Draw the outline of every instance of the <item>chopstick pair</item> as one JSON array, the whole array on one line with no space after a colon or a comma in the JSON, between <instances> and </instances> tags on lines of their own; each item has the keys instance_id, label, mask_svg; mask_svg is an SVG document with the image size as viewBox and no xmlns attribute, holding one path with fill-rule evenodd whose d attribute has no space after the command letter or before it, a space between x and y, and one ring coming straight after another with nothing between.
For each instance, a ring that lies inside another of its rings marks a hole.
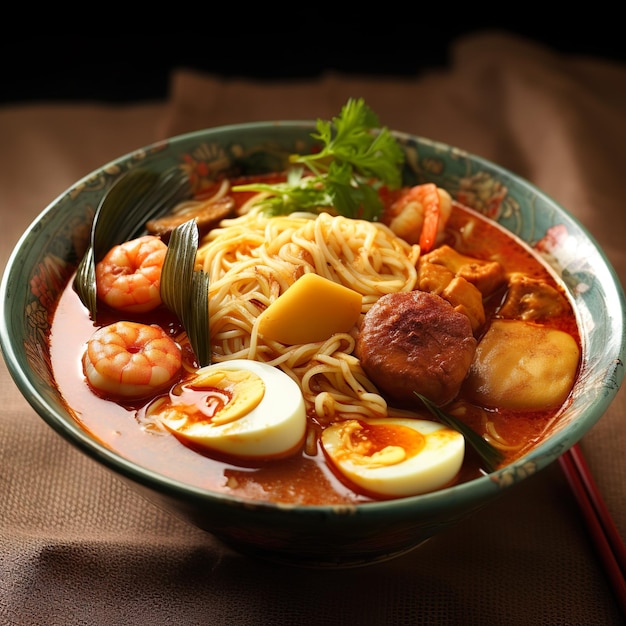
<instances>
[{"instance_id":1,"label":"chopstick pair","mask_svg":"<svg viewBox=\"0 0 626 626\"><path fill-rule=\"evenodd\" d=\"M578 503L592 538L595 544L621 608L626 616L626 547L618 531L601 495L581 450L577 443L560 457L559 461Z\"/></svg>"}]
</instances>

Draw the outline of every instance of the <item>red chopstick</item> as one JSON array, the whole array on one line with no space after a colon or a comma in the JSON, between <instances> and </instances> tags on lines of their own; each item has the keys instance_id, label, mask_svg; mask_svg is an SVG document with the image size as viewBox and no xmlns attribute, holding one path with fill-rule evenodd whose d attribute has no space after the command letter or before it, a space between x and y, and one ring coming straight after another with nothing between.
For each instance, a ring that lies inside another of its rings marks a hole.
<instances>
[{"instance_id":1,"label":"red chopstick","mask_svg":"<svg viewBox=\"0 0 626 626\"><path fill-rule=\"evenodd\" d=\"M618 531L601 495L581 450L577 443L561 456L559 461L577 501L591 535L622 610L626 615L626 547Z\"/></svg>"}]
</instances>

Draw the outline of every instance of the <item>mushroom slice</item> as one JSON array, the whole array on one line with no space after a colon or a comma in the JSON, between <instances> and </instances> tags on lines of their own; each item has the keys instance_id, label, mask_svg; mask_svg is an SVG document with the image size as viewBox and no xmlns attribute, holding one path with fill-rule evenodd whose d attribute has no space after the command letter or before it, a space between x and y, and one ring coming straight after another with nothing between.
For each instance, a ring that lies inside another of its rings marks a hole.
<instances>
[{"instance_id":1,"label":"mushroom slice","mask_svg":"<svg viewBox=\"0 0 626 626\"><path fill-rule=\"evenodd\" d=\"M160 237L167 243L170 235L173 230L184 222L194 219L198 228L199 236L201 237L217 226L221 220L233 215L235 211L235 201L230 195L214 200L199 202L190 202L182 209L162 217L150 220L145 224L149 233Z\"/></svg>"}]
</instances>

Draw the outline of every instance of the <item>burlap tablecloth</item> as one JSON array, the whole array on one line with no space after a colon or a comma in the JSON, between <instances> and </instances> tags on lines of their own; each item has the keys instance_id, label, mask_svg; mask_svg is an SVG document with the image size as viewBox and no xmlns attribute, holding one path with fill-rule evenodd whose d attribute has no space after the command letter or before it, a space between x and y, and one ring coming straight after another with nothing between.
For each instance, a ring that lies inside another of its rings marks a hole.
<instances>
[{"instance_id":1,"label":"burlap tablecloth","mask_svg":"<svg viewBox=\"0 0 626 626\"><path fill-rule=\"evenodd\" d=\"M258 563L223 548L209 535L187 525L138 498L128 486L72 448L48 427L21 397L2 363L0 378L0 623L13 625L170 624L475 624L479 625L580 624L621 624L623 618L558 462L458 526L439 535L415 552L386 564L348 571L309 571ZM297 82L263 82L232 80L180 70L172 73L169 96L163 101L115 106L84 103L22 105L0 107L0 268L28 223L54 198L90 170L133 149L171 135L215 125L255 120L328 118L336 113L349 96L362 96L388 126L447 142L484 156L528 178L574 213L596 238L626 284L626 67L616 62L564 55L530 41L494 33L483 33L455 41L449 67L402 80L330 74ZM581 443L621 535L626 537L626 391L624 387L606 414Z\"/></svg>"}]
</instances>

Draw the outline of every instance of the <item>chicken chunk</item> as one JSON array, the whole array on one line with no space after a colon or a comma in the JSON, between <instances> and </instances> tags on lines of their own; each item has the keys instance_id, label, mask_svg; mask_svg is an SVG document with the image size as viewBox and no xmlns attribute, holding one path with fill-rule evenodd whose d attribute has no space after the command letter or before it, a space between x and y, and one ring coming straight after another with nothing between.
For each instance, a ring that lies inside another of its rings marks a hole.
<instances>
[{"instance_id":1,"label":"chicken chunk","mask_svg":"<svg viewBox=\"0 0 626 626\"><path fill-rule=\"evenodd\" d=\"M447 245L442 245L421 257L418 266L418 289L439 295L450 302L456 310L468 316L475 334L485 323L485 313L482 299L491 294L506 282L506 274L502 265L495 261L488 261L461 254Z\"/></svg>"},{"instance_id":2,"label":"chicken chunk","mask_svg":"<svg viewBox=\"0 0 626 626\"><path fill-rule=\"evenodd\" d=\"M515 273L509 277L509 287L506 298L498 313L500 317L530 321L534 321L560 315L567 307L567 302L564 295L550 285L539 279L534 279L523 274Z\"/></svg>"},{"instance_id":3,"label":"chicken chunk","mask_svg":"<svg viewBox=\"0 0 626 626\"><path fill-rule=\"evenodd\" d=\"M479 259L462 254L447 245L442 245L420 258L420 263L429 263L439 265L447 268L456 276L462 277L477 288L484 297L488 296L506 282L506 275L504 267L498 262Z\"/></svg>"},{"instance_id":4,"label":"chicken chunk","mask_svg":"<svg viewBox=\"0 0 626 626\"><path fill-rule=\"evenodd\" d=\"M473 332L475 332L483 326L486 320L482 297L479 290L471 283L464 278L455 275L440 295L451 304L455 310L465 315L469 318Z\"/></svg>"},{"instance_id":5,"label":"chicken chunk","mask_svg":"<svg viewBox=\"0 0 626 626\"><path fill-rule=\"evenodd\" d=\"M469 319L474 333L485 323L485 314L482 293L472 284L462 277L455 276L453 271L442 265L421 261L418 265L418 289L440 296L452 304L456 311L466 314Z\"/></svg>"}]
</instances>

